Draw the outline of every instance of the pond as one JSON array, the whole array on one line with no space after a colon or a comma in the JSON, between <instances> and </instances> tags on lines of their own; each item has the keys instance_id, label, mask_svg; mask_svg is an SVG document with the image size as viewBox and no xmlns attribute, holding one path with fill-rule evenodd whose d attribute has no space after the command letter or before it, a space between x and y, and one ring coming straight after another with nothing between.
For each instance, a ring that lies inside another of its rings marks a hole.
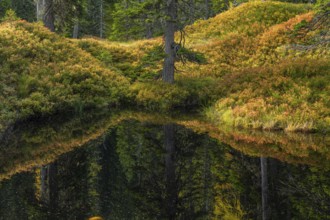
<instances>
[{"instance_id":1,"label":"pond","mask_svg":"<svg viewBox=\"0 0 330 220\"><path fill-rule=\"evenodd\" d=\"M270 132L235 130L212 125L196 117L178 116L174 117L133 112L88 114L77 117L65 117L61 116L22 124L13 128L2 138L0 148L0 219L18 220L33 219L230 219L329 219L330 189L329 137L320 135L286 134L282 132Z\"/></svg>"}]
</instances>

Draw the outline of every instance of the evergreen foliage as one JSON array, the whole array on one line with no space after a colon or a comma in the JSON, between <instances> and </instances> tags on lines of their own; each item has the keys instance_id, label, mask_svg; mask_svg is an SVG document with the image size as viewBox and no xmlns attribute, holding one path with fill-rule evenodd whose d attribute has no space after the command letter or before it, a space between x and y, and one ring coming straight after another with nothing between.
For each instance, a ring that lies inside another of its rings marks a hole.
<instances>
[{"instance_id":1,"label":"evergreen foliage","mask_svg":"<svg viewBox=\"0 0 330 220\"><path fill-rule=\"evenodd\" d=\"M0 21L4 22L7 21L15 21L19 20L19 17L17 17L16 12L14 10L10 9L8 10L7 10L4 16Z\"/></svg>"},{"instance_id":2,"label":"evergreen foliage","mask_svg":"<svg viewBox=\"0 0 330 220\"><path fill-rule=\"evenodd\" d=\"M17 16L28 21L33 22L31 21L36 21L36 17L35 4L33 0L22 0L18 1L12 0L3 0L1 1L0 2L0 19L5 16L6 11L11 9L12 10L17 14Z\"/></svg>"}]
</instances>

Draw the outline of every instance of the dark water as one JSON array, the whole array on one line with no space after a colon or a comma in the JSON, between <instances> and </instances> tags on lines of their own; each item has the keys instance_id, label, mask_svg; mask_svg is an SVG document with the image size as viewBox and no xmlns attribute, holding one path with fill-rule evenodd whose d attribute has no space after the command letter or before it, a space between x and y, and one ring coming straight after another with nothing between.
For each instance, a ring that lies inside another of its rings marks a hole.
<instances>
[{"instance_id":1,"label":"dark water","mask_svg":"<svg viewBox=\"0 0 330 220\"><path fill-rule=\"evenodd\" d=\"M0 189L0 219L12 220L39 219L87 219L98 216L104 219L241 219L330 219L330 179L327 159L318 157L321 161L315 161L314 152L301 163L289 163L279 161L283 156L266 157L245 153L209 136L204 132L197 132L192 129L173 123L167 124L134 120L123 120L111 126L98 123L91 132L91 125L88 119L80 121L80 129L74 129L76 121L60 126L49 125L35 130L31 127L28 132L14 133L20 139L12 146L12 139L4 140L1 148ZM99 132L95 137L83 139L94 132ZM101 129L103 125L106 129L99 131L96 127ZM283 153L281 149L273 152ZM59 150L65 145L64 151ZM82 128L85 124L87 128Z\"/></svg>"}]
</instances>

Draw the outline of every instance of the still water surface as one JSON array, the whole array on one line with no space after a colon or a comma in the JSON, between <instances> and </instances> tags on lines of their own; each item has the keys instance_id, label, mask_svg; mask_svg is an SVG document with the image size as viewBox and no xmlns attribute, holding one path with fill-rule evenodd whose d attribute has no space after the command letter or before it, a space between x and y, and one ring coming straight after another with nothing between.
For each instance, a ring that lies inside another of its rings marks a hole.
<instances>
[{"instance_id":1,"label":"still water surface","mask_svg":"<svg viewBox=\"0 0 330 220\"><path fill-rule=\"evenodd\" d=\"M52 121L29 123L11 131L3 139L0 146L0 219L12 220L39 219L87 219L98 216L107 219L225 219L231 220L240 219L329 219L330 207L329 145L327 137L302 136L296 135L290 136L280 133L247 133L236 131L224 131L195 119L174 119L129 113L125 115L115 116L87 116L76 118L62 118L55 123Z\"/></svg>"}]
</instances>

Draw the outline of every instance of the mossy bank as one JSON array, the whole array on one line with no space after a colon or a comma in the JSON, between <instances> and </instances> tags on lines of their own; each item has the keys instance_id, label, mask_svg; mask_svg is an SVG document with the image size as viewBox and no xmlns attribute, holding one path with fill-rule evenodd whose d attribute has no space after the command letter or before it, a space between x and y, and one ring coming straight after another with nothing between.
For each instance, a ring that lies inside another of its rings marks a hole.
<instances>
[{"instance_id":1,"label":"mossy bank","mask_svg":"<svg viewBox=\"0 0 330 220\"><path fill-rule=\"evenodd\" d=\"M208 20L199 21L185 29L186 35L186 48L182 53L182 59L185 63L177 62L176 84L168 85L161 82L160 76L164 55L162 51L163 42L162 38L124 43L93 39L69 40L50 32L39 24L33 24L22 21L9 21L0 23L0 131L4 130L10 123L26 118L70 110L79 111L85 108L93 108L117 106L137 106L143 109L169 111L176 109L190 109L203 110L214 123L241 127L261 129L284 129L288 131L327 131L330 126L330 65L329 38L329 18L317 13L308 5L273 2L250 2L231 9Z\"/></svg>"}]
</instances>

